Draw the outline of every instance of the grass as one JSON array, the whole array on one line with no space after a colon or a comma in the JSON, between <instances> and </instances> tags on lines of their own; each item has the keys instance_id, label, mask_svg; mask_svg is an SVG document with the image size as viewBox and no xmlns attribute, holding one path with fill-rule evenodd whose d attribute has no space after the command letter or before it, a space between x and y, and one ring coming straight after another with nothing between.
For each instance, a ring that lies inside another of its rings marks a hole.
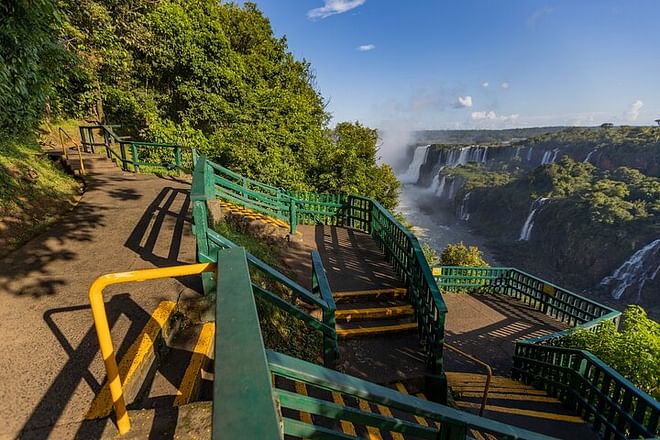
<instances>
[{"instance_id":1,"label":"grass","mask_svg":"<svg viewBox=\"0 0 660 440\"><path fill-rule=\"evenodd\" d=\"M258 297L256 301L265 347L312 362L319 363L322 355L322 338L321 334L304 323L283 310ZM222 235L272 267L278 268L279 264L278 255L284 250L267 244L254 237L239 231L223 221L215 224L215 230ZM296 305L296 300L291 289L273 280L258 270L251 269L251 278L252 282L279 296L292 304Z\"/></svg>"},{"instance_id":2,"label":"grass","mask_svg":"<svg viewBox=\"0 0 660 440\"><path fill-rule=\"evenodd\" d=\"M80 183L68 175L43 153L37 134L30 133L22 136L0 136L0 254L5 254L16 248L51 224L63 213L71 209L81 191Z\"/></svg>"}]
</instances>

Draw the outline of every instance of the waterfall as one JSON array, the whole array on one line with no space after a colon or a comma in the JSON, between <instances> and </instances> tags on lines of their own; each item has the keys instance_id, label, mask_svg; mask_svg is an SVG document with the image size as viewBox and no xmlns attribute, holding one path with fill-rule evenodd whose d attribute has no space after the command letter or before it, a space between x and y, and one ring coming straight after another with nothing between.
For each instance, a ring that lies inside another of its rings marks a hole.
<instances>
[{"instance_id":1,"label":"waterfall","mask_svg":"<svg viewBox=\"0 0 660 440\"><path fill-rule=\"evenodd\" d=\"M539 198L534 201L531 206L530 211L526 220L521 230L518 241L529 241L534 223L534 217L537 212L544 204L549 198Z\"/></svg>"},{"instance_id":2,"label":"waterfall","mask_svg":"<svg viewBox=\"0 0 660 440\"><path fill-rule=\"evenodd\" d=\"M520 152L522 148L523 147L519 146L517 147L516 148L514 158L515 158L519 159L520 157Z\"/></svg>"},{"instance_id":3,"label":"waterfall","mask_svg":"<svg viewBox=\"0 0 660 440\"><path fill-rule=\"evenodd\" d=\"M454 148L448 149L442 152L439 159L439 165L453 168L464 165L470 162L486 163L487 159L488 147L476 146L467 146L469 147Z\"/></svg>"},{"instance_id":4,"label":"waterfall","mask_svg":"<svg viewBox=\"0 0 660 440\"><path fill-rule=\"evenodd\" d=\"M470 216L467 205L471 194L471 192L467 192L463 198L458 210L457 215L458 218L463 221L469 221Z\"/></svg>"},{"instance_id":5,"label":"waterfall","mask_svg":"<svg viewBox=\"0 0 660 440\"><path fill-rule=\"evenodd\" d=\"M559 152L559 148L555 148L555 149L547 151L545 151L543 156L542 158L541 165L545 165L553 163L556 161Z\"/></svg>"},{"instance_id":6,"label":"waterfall","mask_svg":"<svg viewBox=\"0 0 660 440\"><path fill-rule=\"evenodd\" d=\"M557 148L553 150L553 155L550 161L550 163L554 163L556 162L559 151L559 148Z\"/></svg>"},{"instance_id":7,"label":"waterfall","mask_svg":"<svg viewBox=\"0 0 660 440\"><path fill-rule=\"evenodd\" d=\"M529 162L532 160L533 151L533 147L530 147L527 153L526 157L526 161Z\"/></svg>"},{"instance_id":8,"label":"waterfall","mask_svg":"<svg viewBox=\"0 0 660 440\"><path fill-rule=\"evenodd\" d=\"M413 158L406 172L400 177L400 181L405 184L416 184L419 178L421 166L426 162L430 146L429 144L425 146L421 146L416 148L414 152Z\"/></svg>"},{"instance_id":9,"label":"waterfall","mask_svg":"<svg viewBox=\"0 0 660 440\"><path fill-rule=\"evenodd\" d=\"M647 281L654 280L660 271L660 265L654 267L653 257L660 252L660 239L656 239L636 252L626 261L621 266L617 268L613 274L602 279L600 285L609 287L615 285L610 295L615 299L620 299L627 289L638 282L637 295L637 300L639 300L643 288Z\"/></svg>"},{"instance_id":10,"label":"waterfall","mask_svg":"<svg viewBox=\"0 0 660 440\"><path fill-rule=\"evenodd\" d=\"M597 149L594 149L589 152L583 162L587 163L589 162L591 157L596 150Z\"/></svg>"}]
</instances>

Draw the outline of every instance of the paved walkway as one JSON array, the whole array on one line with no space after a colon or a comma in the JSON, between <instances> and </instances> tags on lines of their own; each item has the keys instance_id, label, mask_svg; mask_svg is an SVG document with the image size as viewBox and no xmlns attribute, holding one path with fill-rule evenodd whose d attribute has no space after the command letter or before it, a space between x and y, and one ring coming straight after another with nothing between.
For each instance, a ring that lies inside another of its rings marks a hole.
<instances>
[{"instance_id":1,"label":"paved walkway","mask_svg":"<svg viewBox=\"0 0 660 440\"><path fill-rule=\"evenodd\" d=\"M194 242L190 231L188 182L116 172L88 177L88 188L78 206L47 231L0 261L0 376L0 421L0 438L94 438L93 433L78 433L79 423L104 380L105 372L99 352L87 296L87 289L95 278L105 273L159 267L194 262ZM181 281L167 280L123 285L107 289L108 313L114 341L125 341L117 350L120 357L145 324L157 304L164 299L176 300L181 295L194 295L197 280L189 279Z\"/></svg>"}]
</instances>

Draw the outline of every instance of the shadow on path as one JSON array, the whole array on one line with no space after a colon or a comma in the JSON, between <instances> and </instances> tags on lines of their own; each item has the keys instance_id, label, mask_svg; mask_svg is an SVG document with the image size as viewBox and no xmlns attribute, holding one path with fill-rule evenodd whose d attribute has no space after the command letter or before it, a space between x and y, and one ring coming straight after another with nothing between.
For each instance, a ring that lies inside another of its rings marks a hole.
<instances>
[{"instance_id":1,"label":"shadow on path","mask_svg":"<svg viewBox=\"0 0 660 440\"><path fill-rule=\"evenodd\" d=\"M23 439L40 439L48 437L64 410L67 404L83 381L97 394L102 385L95 378L89 367L99 352L97 335L93 323L82 338L78 347L74 348L54 320L54 315L65 314L90 309L90 305L79 305L48 310L43 315L44 320L67 354L68 358L65 364L35 408L21 430L19 437ZM141 306L133 301L128 293L114 295L106 305L108 320L111 329L123 315L128 318L130 325L117 350L117 360L121 358L151 318L149 314L144 311ZM85 424L84 429L88 432L76 434L76 438L99 438L103 429L103 424ZM90 431L98 428L98 433Z\"/></svg>"}]
</instances>

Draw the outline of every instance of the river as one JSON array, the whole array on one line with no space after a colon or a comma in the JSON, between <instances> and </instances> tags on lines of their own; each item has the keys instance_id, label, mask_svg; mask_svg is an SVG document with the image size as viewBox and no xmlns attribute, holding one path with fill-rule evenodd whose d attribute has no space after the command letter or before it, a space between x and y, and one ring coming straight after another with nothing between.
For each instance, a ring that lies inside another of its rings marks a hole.
<instances>
[{"instance_id":1,"label":"river","mask_svg":"<svg viewBox=\"0 0 660 440\"><path fill-rule=\"evenodd\" d=\"M498 264L492 253L486 246L485 239L472 232L466 222L457 219L452 209L434 204L433 199L424 193L424 188L411 184L403 184L401 188L399 210L414 227L413 232L420 240L435 249L439 256L447 245L457 243L461 241L466 245L477 245L487 262L492 265Z\"/></svg>"}]
</instances>

